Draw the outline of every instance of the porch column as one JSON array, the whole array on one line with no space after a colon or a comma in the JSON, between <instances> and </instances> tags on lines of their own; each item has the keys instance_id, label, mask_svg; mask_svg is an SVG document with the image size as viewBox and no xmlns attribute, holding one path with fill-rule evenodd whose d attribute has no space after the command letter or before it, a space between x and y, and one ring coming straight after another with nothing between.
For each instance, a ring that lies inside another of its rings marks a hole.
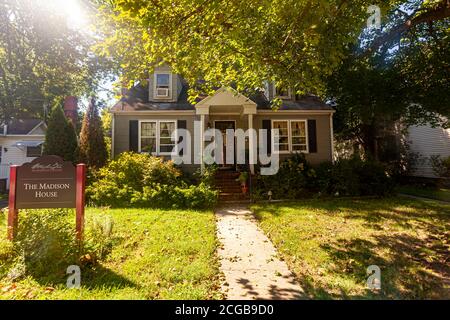
<instances>
[{"instance_id":1,"label":"porch column","mask_svg":"<svg viewBox=\"0 0 450 320\"><path fill-rule=\"evenodd\" d=\"M204 158L204 153L205 145L204 147L205 141L205 127L206 115L209 115L210 104L205 104L200 106L198 104L196 107L196 114L201 116L200 117L200 157L201 173L203 174L205 169Z\"/></svg>"},{"instance_id":2,"label":"porch column","mask_svg":"<svg viewBox=\"0 0 450 320\"><path fill-rule=\"evenodd\" d=\"M256 173L255 172L255 166L254 164L256 163L257 155L255 151L256 147L256 142L257 137L253 133L253 117L257 112L257 108L256 103L253 102L249 103L243 104L243 114L249 115L248 116L248 129L250 134L249 135L249 159L250 165L249 165L251 173L252 174Z\"/></svg>"},{"instance_id":3,"label":"porch column","mask_svg":"<svg viewBox=\"0 0 450 320\"><path fill-rule=\"evenodd\" d=\"M205 129L205 114L201 114L201 130L200 137L201 141L200 148L201 169L201 173L203 174L205 170L204 155L204 151L205 145L204 147Z\"/></svg>"},{"instance_id":4,"label":"porch column","mask_svg":"<svg viewBox=\"0 0 450 320\"><path fill-rule=\"evenodd\" d=\"M255 162L256 156L254 152L255 142L254 140L255 136L252 131L253 131L253 114L248 114L248 120L249 138L249 154L250 170L252 175L256 174L255 173L255 168L254 164Z\"/></svg>"}]
</instances>

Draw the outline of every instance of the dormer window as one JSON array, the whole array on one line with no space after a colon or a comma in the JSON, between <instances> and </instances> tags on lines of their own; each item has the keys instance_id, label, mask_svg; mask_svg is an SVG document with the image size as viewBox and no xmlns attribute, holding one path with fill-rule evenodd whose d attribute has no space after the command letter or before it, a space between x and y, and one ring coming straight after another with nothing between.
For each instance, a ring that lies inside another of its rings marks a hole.
<instances>
[{"instance_id":1,"label":"dormer window","mask_svg":"<svg viewBox=\"0 0 450 320\"><path fill-rule=\"evenodd\" d=\"M172 81L172 74L167 72L157 72L159 73L155 73L154 84L154 98L159 99L169 99L171 98L172 86L171 87Z\"/></svg>"},{"instance_id":2,"label":"dormer window","mask_svg":"<svg viewBox=\"0 0 450 320\"><path fill-rule=\"evenodd\" d=\"M291 91L289 88L277 86L275 88L275 96L276 98L285 99L291 99Z\"/></svg>"}]
</instances>

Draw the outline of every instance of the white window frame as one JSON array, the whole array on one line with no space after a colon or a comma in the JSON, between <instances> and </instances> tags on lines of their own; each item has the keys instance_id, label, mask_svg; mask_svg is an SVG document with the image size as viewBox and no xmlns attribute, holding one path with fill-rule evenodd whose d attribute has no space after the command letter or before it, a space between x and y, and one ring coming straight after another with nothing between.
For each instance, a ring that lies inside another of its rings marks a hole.
<instances>
[{"instance_id":1,"label":"white window frame","mask_svg":"<svg viewBox=\"0 0 450 320\"><path fill-rule=\"evenodd\" d=\"M25 149L25 156L28 158L36 158L42 156L43 148L42 144L40 145L32 147L34 146L26 146ZM36 148L38 147L40 148L40 152L38 156L32 155L30 156L28 152L28 148Z\"/></svg>"},{"instance_id":2,"label":"white window frame","mask_svg":"<svg viewBox=\"0 0 450 320\"><path fill-rule=\"evenodd\" d=\"M276 98L288 100L291 100L292 98L292 91L290 87L287 88L288 95L286 96L281 96L277 95L277 87L275 83L274 82L273 89L273 96Z\"/></svg>"},{"instance_id":3,"label":"white window frame","mask_svg":"<svg viewBox=\"0 0 450 320\"><path fill-rule=\"evenodd\" d=\"M304 119L295 120L294 118L294 120L290 120L289 126L290 136L290 149L292 153L303 153L308 154L309 152L308 125L308 121ZM293 150L293 144L292 127L292 123L295 122L301 122L305 123L305 128L306 150L302 151L303 150Z\"/></svg>"},{"instance_id":4,"label":"white window frame","mask_svg":"<svg viewBox=\"0 0 450 320\"><path fill-rule=\"evenodd\" d=\"M139 153L148 153L141 150L142 134L141 132L142 128L142 123L156 123L156 152L152 152L151 154L155 156L165 156L170 155L173 153L171 152L161 152L160 149L160 144L161 146L160 139L161 139L160 132L160 124L163 123L173 123L174 125L175 130L177 130L177 121L175 120L139 120L138 137L139 137L138 142L138 147ZM176 146L176 142L174 142L174 147Z\"/></svg>"},{"instance_id":5,"label":"white window frame","mask_svg":"<svg viewBox=\"0 0 450 320\"><path fill-rule=\"evenodd\" d=\"M272 150L278 154L287 154L302 153L309 154L309 144L308 127L308 123L307 119L272 119L271 122L271 127L272 129L276 129L274 125L274 122L287 122L288 124L288 150L286 151L275 151L275 140L273 135L271 135L272 139L271 140L271 146ZM292 147L292 128L291 123L293 122L305 122L306 149L305 151L297 150L294 151Z\"/></svg>"},{"instance_id":6,"label":"white window frame","mask_svg":"<svg viewBox=\"0 0 450 320\"><path fill-rule=\"evenodd\" d=\"M167 71L159 71L154 73L153 90L153 98L155 99L159 99L163 100L172 99L173 86L172 85L172 73ZM169 93L168 97L158 97L157 94L157 76L162 74L165 75L169 75L169 86L168 91L169 89Z\"/></svg>"}]
</instances>

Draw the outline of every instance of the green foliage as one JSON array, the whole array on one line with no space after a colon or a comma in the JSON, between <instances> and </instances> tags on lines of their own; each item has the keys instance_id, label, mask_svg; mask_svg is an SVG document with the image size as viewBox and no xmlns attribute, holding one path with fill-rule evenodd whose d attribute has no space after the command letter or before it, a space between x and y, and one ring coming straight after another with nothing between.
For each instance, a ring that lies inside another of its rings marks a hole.
<instances>
[{"instance_id":1,"label":"green foliage","mask_svg":"<svg viewBox=\"0 0 450 320\"><path fill-rule=\"evenodd\" d=\"M144 187L143 192L134 192L131 201L131 205L138 207L163 208L180 209L205 209L213 207L216 204L218 196L218 192L214 190L209 186L203 183L197 186L192 185L188 187L186 186L180 187L169 185L163 185L157 184L151 187Z\"/></svg>"},{"instance_id":2,"label":"green foliage","mask_svg":"<svg viewBox=\"0 0 450 320\"><path fill-rule=\"evenodd\" d=\"M392 193L394 186L392 179L387 175L385 167L381 163L374 161L364 161L356 157L349 159L342 159L334 163L323 163L316 167L312 167L302 154L297 154L279 164L280 168L277 174L272 176L257 176L253 192L256 199L268 199L268 192L272 191L272 199L296 199L307 198L317 194L321 195L342 196L385 196Z\"/></svg>"},{"instance_id":3,"label":"green foliage","mask_svg":"<svg viewBox=\"0 0 450 320\"><path fill-rule=\"evenodd\" d=\"M278 173L275 175L268 176L258 175L255 182L254 191L254 196L258 198L267 199L268 197L268 192L271 191L273 199L284 199L303 198L309 196L311 193L311 181L316 175L315 171L312 167L306 160L304 154L296 154L281 163Z\"/></svg>"},{"instance_id":4,"label":"green foliage","mask_svg":"<svg viewBox=\"0 0 450 320\"><path fill-rule=\"evenodd\" d=\"M448 6L445 1L402 1L392 6L383 17L383 31L364 32L357 44L350 46L342 65L327 80L327 97L336 102L335 132L340 139L350 139L364 148L366 156L377 158L379 149L377 145L381 139L393 134L399 134L396 125L400 122L406 125L430 124L436 126L449 126L450 122L440 115L450 116L450 83L448 75L450 38L448 37L449 19L448 11L437 14L433 11L436 6ZM379 39L384 39L375 50L367 51L375 43L379 43ZM423 23L412 23L416 18ZM412 12L409 17L405 12ZM405 23L409 18L411 23Z\"/></svg>"},{"instance_id":5,"label":"green foliage","mask_svg":"<svg viewBox=\"0 0 450 320\"><path fill-rule=\"evenodd\" d=\"M450 178L450 156L444 158L438 155L434 155L430 157L430 162L432 166L434 173L439 177L445 177Z\"/></svg>"},{"instance_id":6,"label":"green foliage","mask_svg":"<svg viewBox=\"0 0 450 320\"><path fill-rule=\"evenodd\" d=\"M87 196L93 204L117 207L127 207L131 206L138 207L167 208L207 208L213 206L217 200L217 194L207 182L202 182L197 186L189 186L183 181L181 171L176 168L172 162L164 162L159 158L144 154L130 153L122 153L116 160L110 161L106 167L100 169L98 173L98 180L92 183L87 189ZM210 180L205 177L205 181Z\"/></svg>"},{"instance_id":7,"label":"green foliage","mask_svg":"<svg viewBox=\"0 0 450 320\"><path fill-rule=\"evenodd\" d=\"M68 161L76 162L78 150L78 142L75 130L72 124L65 116L61 106L57 104L53 108L49 117L43 150L43 155L57 155Z\"/></svg>"},{"instance_id":8,"label":"green foliage","mask_svg":"<svg viewBox=\"0 0 450 320\"><path fill-rule=\"evenodd\" d=\"M193 100L199 93L211 91L214 87L235 84L239 92L263 87L263 80L273 81L282 86L289 86L302 93L311 92L320 93L324 90L323 76L328 75L339 65L348 44L356 41L368 16L366 9L374 3L387 8L393 2L360 0L343 3L339 0L326 1L318 0L250 0L243 2L187 0L158 2L138 0L124 1L104 1L101 10L103 19L99 20L99 28L107 39L98 46L98 52L119 62L125 84L145 78L145 74L159 63L164 62L172 66L175 72L183 75L192 87L190 94ZM197 79L205 79L204 83L200 86Z\"/></svg>"},{"instance_id":9,"label":"green foliage","mask_svg":"<svg viewBox=\"0 0 450 320\"><path fill-rule=\"evenodd\" d=\"M86 221L85 235L82 248L76 240L75 231L75 215L74 210L62 209L45 209L41 210L21 210L17 235L14 243L0 241L0 259L4 265L0 269L0 279L6 277L12 281L29 276L45 278L60 274L62 281L68 265L77 265L84 266L85 256L89 257L91 265L96 263L95 257L102 258L106 256L106 249L111 247L111 232L100 234L90 220Z\"/></svg>"},{"instance_id":10,"label":"green foliage","mask_svg":"<svg viewBox=\"0 0 450 320\"><path fill-rule=\"evenodd\" d=\"M108 158L108 154L105 141L102 122L94 99L92 99L85 114L80 135L79 157L79 161L87 164L89 168L94 169L100 168L104 166Z\"/></svg>"},{"instance_id":11,"label":"green foliage","mask_svg":"<svg viewBox=\"0 0 450 320\"><path fill-rule=\"evenodd\" d=\"M25 116L31 117L42 116L44 105L53 105L62 97L71 95L80 97L95 89L103 76L109 68L109 62L96 56L91 49L94 39L89 33L69 27L68 20L69 16L56 12L49 1L7 0L1 0L0 5L0 118L2 122L11 118Z\"/></svg>"},{"instance_id":12,"label":"green foliage","mask_svg":"<svg viewBox=\"0 0 450 320\"><path fill-rule=\"evenodd\" d=\"M340 196L387 196L393 192L394 185L392 179L387 175L385 167L381 163L374 161L364 161L356 157L349 159L344 159L338 160L335 164L327 163L321 164L316 170L317 177L313 184L316 189L325 194Z\"/></svg>"}]
</instances>

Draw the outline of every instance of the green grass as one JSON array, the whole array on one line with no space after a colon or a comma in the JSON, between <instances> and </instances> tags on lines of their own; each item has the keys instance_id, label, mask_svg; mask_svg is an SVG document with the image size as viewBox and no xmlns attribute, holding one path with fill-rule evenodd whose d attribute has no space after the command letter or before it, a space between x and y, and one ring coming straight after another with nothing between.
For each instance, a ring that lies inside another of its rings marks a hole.
<instances>
[{"instance_id":1,"label":"green grass","mask_svg":"<svg viewBox=\"0 0 450 320\"><path fill-rule=\"evenodd\" d=\"M301 202L264 205L256 205L252 208L262 227L277 247L280 255L296 275L309 298L324 299L450 299L449 233L450 219L450 206L433 201L425 201L403 198L389 198L387 199L352 199L309 200ZM378 265L381 269L381 290L377 292L366 289L366 268L371 265Z\"/></svg>"},{"instance_id":2,"label":"green grass","mask_svg":"<svg viewBox=\"0 0 450 320\"><path fill-rule=\"evenodd\" d=\"M211 299L222 298L219 292L218 263L216 255L217 242L215 234L215 220L212 211L169 211L134 209L116 209L107 211L114 221L112 240L113 246L107 256L91 266L83 268L81 276L82 289L67 289L65 285L66 281L65 268L57 273L38 275L29 274L13 283L7 276L0 280L0 299ZM104 210L89 208L86 215L88 222L95 217L103 214ZM5 217L0 215L0 235L3 239L6 234ZM9 243L2 239L0 243L0 264L3 251L8 251Z\"/></svg>"},{"instance_id":3,"label":"green grass","mask_svg":"<svg viewBox=\"0 0 450 320\"><path fill-rule=\"evenodd\" d=\"M450 202L450 189L441 188L437 188L408 186L402 186L397 188L397 192L410 195L415 196L423 197L433 199Z\"/></svg>"}]
</instances>

